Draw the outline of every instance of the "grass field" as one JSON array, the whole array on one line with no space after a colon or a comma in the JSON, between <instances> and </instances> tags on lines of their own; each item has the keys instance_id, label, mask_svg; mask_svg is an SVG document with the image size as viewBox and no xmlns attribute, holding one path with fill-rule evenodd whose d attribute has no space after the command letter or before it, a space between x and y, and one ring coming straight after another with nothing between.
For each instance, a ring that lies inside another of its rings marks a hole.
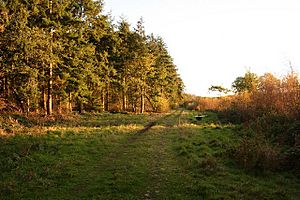
<instances>
[{"instance_id":1,"label":"grass field","mask_svg":"<svg viewBox=\"0 0 300 200\"><path fill-rule=\"evenodd\" d=\"M76 116L66 120L48 121L38 123L33 120L28 122L18 119L23 124L19 131L13 136L0 136L0 199L250 199L300 199L300 180L290 172L266 172L262 174L254 174L243 169L235 162L231 152L240 139L236 132L236 126L229 124L220 124L215 114L211 113L202 121L196 121L193 117L196 113L184 111L175 111L168 114L149 114L141 115L119 114L91 114Z\"/></svg>"}]
</instances>

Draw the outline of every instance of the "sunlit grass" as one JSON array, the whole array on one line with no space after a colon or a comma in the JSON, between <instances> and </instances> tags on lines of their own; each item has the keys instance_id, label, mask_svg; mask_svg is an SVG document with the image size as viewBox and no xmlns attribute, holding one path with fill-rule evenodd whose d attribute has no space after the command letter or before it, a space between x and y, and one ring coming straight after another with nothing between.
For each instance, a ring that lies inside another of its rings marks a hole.
<instances>
[{"instance_id":1,"label":"sunlit grass","mask_svg":"<svg viewBox=\"0 0 300 200\"><path fill-rule=\"evenodd\" d=\"M0 137L0 199L144 199L252 199L256 197L260 199L298 199L300 183L298 179L288 172L270 172L260 175L250 173L241 168L232 157L232 151L238 144L240 138L235 132L235 125L219 123L214 113L207 113L208 117L200 121L194 121L194 115L198 113L176 111L168 115L133 115L111 114L75 116L76 120L70 121L64 126L59 120L45 126L34 125L20 129L8 137ZM147 132L139 135L148 123L157 121Z\"/></svg>"},{"instance_id":2,"label":"sunlit grass","mask_svg":"<svg viewBox=\"0 0 300 200\"><path fill-rule=\"evenodd\" d=\"M181 166L186 169L193 178L194 183L191 187L191 193L197 193L200 198L207 199L252 199L257 196L260 199L297 199L299 195L298 189L300 186L299 180L292 176L286 177L287 173L269 173L259 176L248 172L238 166L232 156L232 152L240 140L235 133L235 127L231 124L221 124L216 121L212 123L207 120L200 121L194 121L191 116L187 118L191 121L181 125L179 129L181 135L174 139L173 148L181 162ZM276 180L285 181L285 185L279 184Z\"/></svg>"}]
</instances>

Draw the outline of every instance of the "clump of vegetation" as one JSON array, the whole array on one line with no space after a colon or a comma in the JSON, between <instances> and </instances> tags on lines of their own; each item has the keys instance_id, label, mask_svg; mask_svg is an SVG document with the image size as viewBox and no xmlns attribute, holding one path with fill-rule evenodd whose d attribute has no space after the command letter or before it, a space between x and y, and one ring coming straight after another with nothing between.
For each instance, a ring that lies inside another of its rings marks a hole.
<instances>
[{"instance_id":1,"label":"clump of vegetation","mask_svg":"<svg viewBox=\"0 0 300 200\"><path fill-rule=\"evenodd\" d=\"M181 106L188 110L193 110L202 112L207 111L215 111L213 112L219 111L223 111L228 108L229 108L232 102L233 98L233 96L216 97L201 97L193 95L188 94L184 94L183 102L182 102Z\"/></svg>"},{"instance_id":2,"label":"clump of vegetation","mask_svg":"<svg viewBox=\"0 0 300 200\"><path fill-rule=\"evenodd\" d=\"M154 111L156 112L165 113L170 111L170 104L168 99L163 97L158 97L155 103L154 107Z\"/></svg>"},{"instance_id":3,"label":"clump of vegetation","mask_svg":"<svg viewBox=\"0 0 300 200\"><path fill-rule=\"evenodd\" d=\"M214 124L217 120L217 114L213 112L206 112L207 117L204 121L193 122L193 124L184 124L181 128L180 137L176 139L174 150L179 157L181 164L194 180L193 185L187 189L192 194L197 194L197 197L205 199L217 199L221 198L228 199L253 199L254 196L264 199L290 199L299 195L294 187L288 187L294 191L292 192L287 189L283 189L283 185L289 185L284 174L290 174L289 178L298 180L296 176L291 172L282 173L281 168L282 154L280 146L272 144L261 134L259 139L254 129L246 129L245 125L221 124L221 128L215 128ZM191 112L187 117L188 121L192 121L190 117L199 112Z\"/></svg>"},{"instance_id":4,"label":"clump of vegetation","mask_svg":"<svg viewBox=\"0 0 300 200\"><path fill-rule=\"evenodd\" d=\"M17 118L13 117L15 116L7 115L2 115L4 116L0 116L0 135L12 135L16 132L24 127Z\"/></svg>"},{"instance_id":5,"label":"clump of vegetation","mask_svg":"<svg viewBox=\"0 0 300 200\"><path fill-rule=\"evenodd\" d=\"M300 172L300 146L296 146L294 147L290 147L283 151L282 156L282 167L289 170L294 169L294 170L299 173L295 175L298 175L300 178L299 170Z\"/></svg>"},{"instance_id":6,"label":"clump of vegetation","mask_svg":"<svg viewBox=\"0 0 300 200\"><path fill-rule=\"evenodd\" d=\"M300 83L298 75L292 71L284 77L280 79L269 73L259 77L254 73L247 71L244 76L237 77L232 84L233 95L214 98L206 98L187 96L183 106L189 109L196 110L212 110L218 113L219 120L224 123L241 124L240 128L235 130L239 136L246 137L236 149L237 159L240 164L249 170L253 170L257 169L262 171L273 170L276 168L287 169L299 169L299 153L298 155L300 132L300 106ZM229 90L220 86L212 86L211 90L223 91L228 92Z\"/></svg>"},{"instance_id":7,"label":"clump of vegetation","mask_svg":"<svg viewBox=\"0 0 300 200\"><path fill-rule=\"evenodd\" d=\"M218 161L214 156L208 155L206 156L202 159L200 160L199 164L200 170L201 168L202 173L204 173L208 175L214 174L215 173L221 170L221 169L220 165Z\"/></svg>"},{"instance_id":8,"label":"clump of vegetation","mask_svg":"<svg viewBox=\"0 0 300 200\"><path fill-rule=\"evenodd\" d=\"M245 137L237 147L234 154L234 158L246 169L252 171L259 172L257 173L264 172L270 170L276 170L279 168L280 164L280 153L279 149L275 147L263 138L253 138Z\"/></svg>"}]
</instances>

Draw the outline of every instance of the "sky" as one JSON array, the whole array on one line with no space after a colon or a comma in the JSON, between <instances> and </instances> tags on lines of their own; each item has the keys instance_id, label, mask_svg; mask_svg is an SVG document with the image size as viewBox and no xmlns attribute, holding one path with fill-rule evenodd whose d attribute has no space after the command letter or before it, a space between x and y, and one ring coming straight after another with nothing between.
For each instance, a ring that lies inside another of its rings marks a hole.
<instances>
[{"instance_id":1,"label":"sky","mask_svg":"<svg viewBox=\"0 0 300 200\"><path fill-rule=\"evenodd\" d=\"M248 70L261 75L269 71L280 77L286 75L290 69L290 62L294 71L300 72L300 0L104 0L106 13L110 12L117 22L122 17L128 20L133 27L142 16L147 34L152 33L163 38L185 84L185 92L202 96L211 96L216 94L209 93L208 88L212 85L220 85L229 88L236 77L241 76Z\"/></svg>"}]
</instances>

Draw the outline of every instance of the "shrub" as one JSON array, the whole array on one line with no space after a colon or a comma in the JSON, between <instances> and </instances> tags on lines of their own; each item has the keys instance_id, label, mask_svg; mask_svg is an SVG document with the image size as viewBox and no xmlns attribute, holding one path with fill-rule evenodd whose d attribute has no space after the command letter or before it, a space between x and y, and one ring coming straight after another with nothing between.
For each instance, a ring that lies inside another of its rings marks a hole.
<instances>
[{"instance_id":1,"label":"shrub","mask_svg":"<svg viewBox=\"0 0 300 200\"><path fill-rule=\"evenodd\" d=\"M298 146L300 149L299 145L300 147L300 121L295 121L294 123L290 125L290 127L285 135L285 140L286 144L290 145L291 146Z\"/></svg>"},{"instance_id":2,"label":"shrub","mask_svg":"<svg viewBox=\"0 0 300 200\"><path fill-rule=\"evenodd\" d=\"M219 112L219 118L224 122L229 122L235 124L240 124L244 121L242 113L234 109L229 109L222 112Z\"/></svg>"},{"instance_id":3,"label":"shrub","mask_svg":"<svg viewBox=\"0 0 300 200\"><path fill-rule=\"evenodd\" d=\"M255 137L256 138L251 138L245 137L241 142L241 143L237 148L234 154L236 155L234 155L238 162L239 163L246 169L252 171L259 172L263 172L267 170L275 170L279 168L280 160L280 153L278 149L274 147L274 146L264 139Z\"/></svg>"},{"instance_id":4,"label":"shrub","mask_svg":"<svg viewBox=\"0 0 300 200\"><path fill-rule=\"evenodd\" d=\"M282 167L286 169L293 169L297 171L299 176L300 174L300 146L297 146L290 148L283 152L283 156Z\"/></svg>"},{"instance_id":5,"label":"shrub","mask_svg":"<svg viewBox=\"0 0 300 200\"><path fill-rule=\"evenodd\" d=\"M220 167L217 160L214 156L210 155L206 155L205 157L200 160L199 164L200 168L204 171L205 174L210 175L215 173L220 170Z\"/></svg>"},{"instance_id":6,"label":"shrub","mask_svg":"<svg viewBox=\"0 0 300 200\"><path fill-rule=\"evenodd\" d=\"M165 113L163 112L168 112L170 109L170 105L168 99L162 97L158 97L157 100L157 102L155 104L155 111L158 112Z\"/></svg>"}]
</instances>

